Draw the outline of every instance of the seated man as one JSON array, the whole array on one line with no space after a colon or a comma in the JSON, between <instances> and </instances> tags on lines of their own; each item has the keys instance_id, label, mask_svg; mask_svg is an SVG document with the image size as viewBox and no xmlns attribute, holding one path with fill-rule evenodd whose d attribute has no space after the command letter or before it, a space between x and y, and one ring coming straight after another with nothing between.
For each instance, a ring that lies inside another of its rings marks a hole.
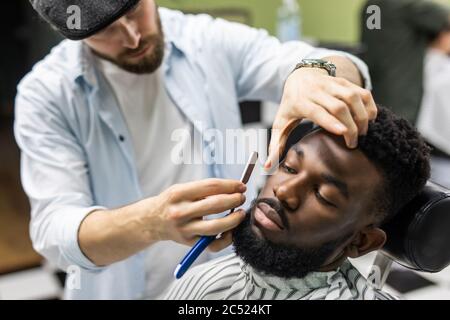
<instances>
[{"instance_id":1,"label":"seated man","mask_svg":"<svg viewBox=\"0 0 450 320\"><path fill-rule=\"evenodd\" d=\"M399 118L387 109L380 107L378 119L371 123L367 135L360 138L359 147L353 151L347 148L342 138L334 136L321 129L313 131L292 147L274 175L269 178L259 197L248 211L247 219L233 232L235 254L201 265L191 270L168 290L165 299L376 299L391 299L390 295L370 287L366 280L350 263L346 258L356 258L383 247L387 237L381 226L422 190L429 177L429 149L415 129L405 120Z\"/></svg>"}]
</instances>

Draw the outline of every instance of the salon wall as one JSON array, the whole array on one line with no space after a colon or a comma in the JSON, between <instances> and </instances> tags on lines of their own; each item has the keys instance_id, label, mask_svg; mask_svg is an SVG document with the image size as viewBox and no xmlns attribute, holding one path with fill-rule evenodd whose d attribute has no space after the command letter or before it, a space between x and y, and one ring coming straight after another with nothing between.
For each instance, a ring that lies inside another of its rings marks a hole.
<instances>
[{"instance_id":1,"label":"salon wall","mask_svg":"<svg viewBox=\"0 0 450 320\"><path fill-rule=\"evenodd\" d=\"M359 11L365 0L298 0L301 7L304 36L322 41L331 42L354 43L358 40ZM283 1L279 0L248 0L244 1L238 0L159 0L158 3L162 6L190 11L213 11L219 9L237 9L250 12L253 26L267 29L271 34L275 34L276 30L276 17L277 9ZM264 1L264 5L260 4Z\"/></svg>"},{"instance_id":2,"label":"salon wall","mask_svg":"<svg viewBox=\"0 0 450 320\"><path fill-rule=\"evenodd\" d=\"M360 25L360 12L362 7L366 0L297 0L301 7L303 26L303 33L305 37L323 42L329 42L345 44L354 44L358 42ZM271 34L275 34L276 26L276 10L282 2L282 0L201 0L158 0L157 2L162 6L191 11L205 11L219 9L235 8L250 12L252 16L251 26L267 29ZM450 5L450 0L435 0L433 1L444 3Z\"/></svg>"},{"instance_id":3,"label":"salon wall","mask_svg":"<svg viewBox=\"0 0 450 320\"><path fill-rule=\"evenodd\" d=\"M360 20L362 7L367 0L298 0L302 10L304 36L315 39L321 42L329 42L347 44L354 44L359 41L360 31ZM443 4L450 5L450 0L431 0ZM281 1L276 0L275 2L281 3Z\"/></svg>"}]
</instances>

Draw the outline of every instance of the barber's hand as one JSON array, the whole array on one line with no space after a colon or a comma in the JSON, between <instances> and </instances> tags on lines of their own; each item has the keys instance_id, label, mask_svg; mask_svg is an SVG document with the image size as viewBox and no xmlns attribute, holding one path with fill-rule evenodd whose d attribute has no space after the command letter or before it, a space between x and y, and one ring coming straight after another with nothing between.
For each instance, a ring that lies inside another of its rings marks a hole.
<instances>
[{"instance_id":1,"label":"barber's hand","mask_svg":"<svg viewBox=\"0 0 450 320\"><path fill-rule=\"evenodd\" d=\"M264 168L268 169L278 164L278 160L282 153L290 133L303 119L308 119L331 133L344 136L348 148L357 148L358 136L366 134L368 129L368 122L376 118L377 112L376 105L372 97L371 92L358 86L343 78L337 78L329 76L326 70L314 68L303 68L297 70L290 75L286 82L280 107L274 122L272 136L269 149L269 156Z\"/></svg>"},{"instance_id":2,"label":"barber's hand","mask_svg":"<svg viewBox=\"0 0 450 320\"><path fill-rule=\"evenodd\" d=\"M208 236L217 235L223 233L222 237L211 244L208 248L212 251L219 251L231 244L232 240L232 236L231 231L235 228L243 221L246 213L242 210L236 211L232 214L224 218L208 220L203 220L204 216L220 213L241 206L245 201L245 197L243 194L246 190L246 186L239 181L215 179L210 179L201 181L175 185L156 197L152 203L155 207L153 211L157 216L156 222L153 227L158 228L157 232L159 235L160 240L171 240L183 244L192 246L202 236Z\"/></svg>"}]
</instances>

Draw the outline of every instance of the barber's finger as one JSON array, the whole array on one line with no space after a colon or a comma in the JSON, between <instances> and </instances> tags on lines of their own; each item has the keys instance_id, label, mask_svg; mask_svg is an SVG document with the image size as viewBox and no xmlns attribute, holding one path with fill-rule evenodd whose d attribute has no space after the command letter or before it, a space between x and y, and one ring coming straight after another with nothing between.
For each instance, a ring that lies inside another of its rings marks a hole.
<instances>
[{"instance_id":1,"label":"barber's finger","mask_svg":"<svg viewBox=\"0 0 450 320\"><path fill-rule=\"evenodd\" d=\"M376 119L378 111L376 104L370 91L355 84L347 80L342 78L338 78L334 84L335 86L337 81L343 86L351 90L352 94L347 91L347 99L345 99L345 94L341 98L349 103L353 99L361 101L362 105L367 116L362 111L362 109L354 109L357 105L351 105L353 115L356 116L357 123L363 121L367 124L368 129L368 121ZM367 134L367 130L361 131L360 129L360 134ZM367 118L367 121L364 119ZM360 128L360 125L357 126Z\"/></svg>"},{"instance_id":2,"label":"barber's finger","mask_svg":"<svg viewBox=\"0 0 450 320\"><path fill-rule=\"evenodd\" d=\"M337 127L342 130L336 135L343 135L345 139L346 143L349 148L356 148L358 140L358 128L353 118L349 108L345 102L339 99L335 99L332 103L329 104L321 102L321 107L327 111L333 118L339 121L340 125L336 126L334 124L331 128L334 129ZM324 115L318 107L316 112L312 115L310 117L314 122L328 131L328 123L318 119L320 117L324 117ZM333 130L329 132L334 133ZM330 117L325 117L328 119Z\"/></svg>"},{"instance_id":3,"label":"barber's finger","mask_svg":"<svg viewBox=\"0 0 450 320\"><path fill-rule=\"evenodd\" d=\"M239 207L245 202L246 198L242 193L237 193L233 194L228 194L216 195L194 202L182 204L182 210L186 219L192 219L223 212Z\"/></svg>"},{"instance_id":4,"label":"barber's finger","mask_svg":"<svg viewBox=\"0 0 450 320\"><path fill-rule=\"evenodd\" d=\"M221 194L225 194L242 193L246 191L246 186L241 182L236 180L216 179L206 179L204 180L175 185L169 188L170 197L172 201L176 202L183 201L193 201L197 200L202 199L209 196Z\"/></svg>"},{"instance_id":5,"label":"barber's finger","mask_svg":"<svg viewBox=\"0 0 450 320\"><path fill-rule=\"evenodd\" d=\"M306 118L327 131L333 134L338 135L342 135L347 132L347 128L338 119L328 112L326 108L313 102L309 101L309 102L304 104L304 108L307 113Z\"/></svg>"},{"instance_id":6,"label":"barber's finger","mask_svg":"<svg viewBox=\"0 0 450 320\"><path fill-rule=\"evenodd\" d=\"M278 118L274 123L272 130L271 138L269 146L268 158L264 166L265 170L268 170L279 164L279 161L284 149L288 139L289 135L295 127L299 124L302 119L296 119L298 118L290 119Z\"/></svg>"},{"instance_id":7,"label":"barber's finger","mask_svg":"<svg viewBox=\"0 0 450 320\"><path fill-rule=\"evenodd\" d=\"M223 233L219 239L214 240L208 248L209 251L214 252L218 252L224 249L230 245L231 245L232 241L232 231L228 231L228 232Z\"/></svg>"},{"instance_id":8,"label":"barber's finger","mask_svg":"<svg viewBox=\"0 0 450 320\"><path fill-rule=\"evenodd\" d=\"M339 79L339 81L329 83L329 93L343 102L339 104L334 104L333 109L329 111L339 118L346 126L348 130L347 135L350 140L355 143L348 147L356 147L358 135L359 136L367 133L369 119L367 111L360 95L360 87L350 83L344 79ZM354 127L352 124L356 125L357 132L352 131ZM350 113L351 119L348 116ZM344 123L344 118L347 119Z\"/></svg>"},{"instance_id":9,"label":"barber's finger","mask_svg":"<svg viewBox=\"0 0 450 320\"><path fill-rule=\"evenodd\" d=\"M361 97L358 93L354 95L350 94L349 93L346 101L349 107L355 123L358 129L358 135L366 135L368 130L368 126L369 120L368 113Z\"/></svg>"},{"instance_id":10,"label":"barber's finger","mask_svg":"<svg viewBox=\"0 0 450 320\"><path fill-rule=\"evenodd\" d=\"M324 106L327 110L342 122L347 128L345 135L348 135L351 139L356 124L356 135L366 135L368 128L368 114L361 98L356 92L334 83L330 84L330 85L330 93L325 93L317 94L314 102ZM352 146L356 148L356 145Z\"/></svg>"},{"instance_id":11,"label":"barber's finger","mask_svg":"<svg viewBox=\"0 0 450 320\"><path fill-rule=\"evenodd\" d=\"M241 223L245 217L245 211L239 210L225 217L216 219L208 220L196 220L188 224L183 228L183 232L187 234L211 236L220 234L233 229L237 227Z\"/></svg>"},{"instance_id":12,"label":"barber's finger","mask_svg":"<svg viewBox=\"0 0 450 320\"><path fill-rule=\"evenodd\" d=\"M373 97L372 93L368 90L367 89L359 88L361 97L367 111L369 120L375 120L377 116L378 112L378 109Z\"/></svg>"}]
</instances>

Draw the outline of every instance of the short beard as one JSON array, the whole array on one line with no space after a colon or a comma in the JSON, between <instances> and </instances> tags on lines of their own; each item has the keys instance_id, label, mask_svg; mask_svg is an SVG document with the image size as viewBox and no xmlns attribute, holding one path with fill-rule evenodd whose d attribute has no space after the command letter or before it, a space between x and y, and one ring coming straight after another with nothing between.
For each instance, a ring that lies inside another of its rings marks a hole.
<instances>
[{"instance_id":1,"label":"short beard","mask_svg":"<svg viewBox=\"0 0 450 320\"><path fill-rule=\"evenodd\" d=\"M163 32L162 25L159 13L157 14L158 33L148 36L140 41L138 48L126 51L122 53L116 58L112 58L97 52L95 54L102 58L111 62L127 72L138 74L150 74L155 72L162 64L164 58L165 48L164 34ZM143 57L140 61L133 63L128 62L127 57L144 49L149 45L154 47L148 55Z\"/></svg>"},{"instance_id":2,"label":"short beard","mask_svg":"<svg viewBox=\"0 0 450 320\"><path fill-rule=\"evenodd\" d=\"M259 238L252 229L250 209L247 213L245 220L233 232L233 240L236 254L246 263L256 270L264 274L285 278L303 278L310 272L318 271L335 250L339 246L349 239L349 234L337 240L328 242L316 248L301 248L273 243L266 239Z\"/></svg>"},{"instance_id":3,"label":"short beard","mask_svg":"<svg viewBox=\"0 0 450 320\"><path fill-rule=\"evenodd\" d=\"M120 59L115 62L119 67L131 73L140 74L150 74L155 72L162 64L164 57L164 39L159 35L153 35L143 40L144 45L140 49L146 46L146 43L154 43L154 47L149 55L142 58L143 59L136 63L129 63L124 59Z\"/></svg>"}]
</instances>

